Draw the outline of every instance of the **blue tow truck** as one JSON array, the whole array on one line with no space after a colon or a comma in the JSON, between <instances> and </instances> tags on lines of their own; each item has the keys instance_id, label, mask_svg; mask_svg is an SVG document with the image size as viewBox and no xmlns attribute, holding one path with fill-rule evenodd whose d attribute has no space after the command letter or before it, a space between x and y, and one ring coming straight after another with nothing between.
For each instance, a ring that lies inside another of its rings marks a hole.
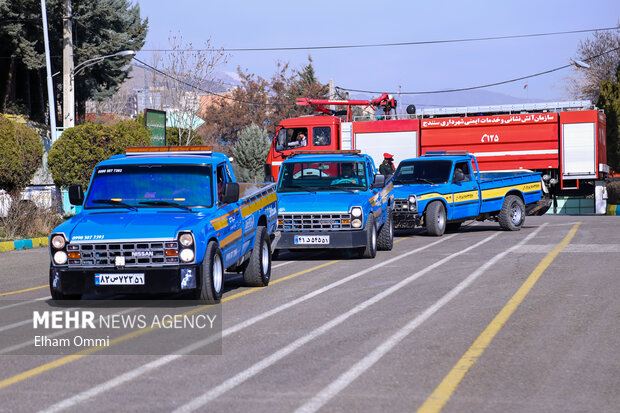
<instances>
[{"instance_id":1,"label":"blue tow truck","mask_svg":"<svg viewBox=\"0 0 620 413\"><path fill-rule=\"evenodd\" d=\"M95 166L86 196L79 184L69 187L70 202L75 205L83 205L82 211L53 230L50 239L50 289L53 300L80 299L84 293L115 294L140 294L188 292L197 299L211 303L217 303L222 296L225 269L242 272L247 286L267 286L271 272L271 243L276 226L277 200L274 184L241 184L236 182L228 157L220 153L212 153L208 147L180 147L128 148L126 154L113 156Z\"/></svg>"},{"instance_id":2,"label":"blue tow truck","mask_svg":"<svg viewBox=\"0 0 620 413\"><path fill-rule=\"evenodd\" d=\"M393 177L394 209L394 224L396 229L408 229L424 226L430 235L441 236L446 230L458 231L462 222L474 219L482 221L488 219L498 221L501 228L505 230L516 231L520 229L525 219L527 206L535 204L541 200L542 187L540 174L526 171L480 172L475 156L465 153L428 152L421 157L403 160L399 165Z\"/></svg>"},{"instance_id":3,"label":"blue tow truck","mask_svg":"<svg viewBox=\"0 0 620 413\"><path fill-rule=\"evenodd\" d=\"M361 258L374 258L377 250L391 250L393 243L392 199L391 195L392 183L386 181L384 175L378 175L372 158L355 150L350 151L298 151L282 163L277 186L279 205L276 251L283 249L308 249L327 248L354 249Z\"/></svg>"}]
</instances>

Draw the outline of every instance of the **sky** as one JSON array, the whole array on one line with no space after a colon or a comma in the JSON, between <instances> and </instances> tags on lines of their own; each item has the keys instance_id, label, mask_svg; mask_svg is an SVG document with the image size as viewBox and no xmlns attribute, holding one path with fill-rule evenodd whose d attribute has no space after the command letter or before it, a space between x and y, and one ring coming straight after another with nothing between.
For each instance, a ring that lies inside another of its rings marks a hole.
<instances>
[{"instance_id":1,"label":"sky","mask_svg":"<svg viewBox=\"0 0 620 413\"><path fill-rule=\"evenodd\" d=\"M620 0L563 1L527 0L518 1L406 1L394 0L383 2L358 0L264 1L134 0L140 5L141 16L149 18L149 30L145 45L137 57L146 62L152 62L152 52L145 50L169 48L168 35L175 34L200 49L209 38L213 47L234 48L260 48L376 44L519 35L616 27L620 22ZM302 68L311 54L318 79L325 84L332 78L338 87L393 93L400 92L432 91L483 85L533 74L568 64L575 57L580 41L591 37L591 32L540 37L456 43L344 49L231 52L227 63L218 69L223 72L236 73L237 66L268 79L275 71L277 62L289 62L294 69ZM565 88L567 76L571 75L570 68L553 73L483 90L507 95L504 99L548 101L571 100ZM445 101L448 94L401 96L411 102L422 101L428 104Z\"/></svg>"}]
</instances>

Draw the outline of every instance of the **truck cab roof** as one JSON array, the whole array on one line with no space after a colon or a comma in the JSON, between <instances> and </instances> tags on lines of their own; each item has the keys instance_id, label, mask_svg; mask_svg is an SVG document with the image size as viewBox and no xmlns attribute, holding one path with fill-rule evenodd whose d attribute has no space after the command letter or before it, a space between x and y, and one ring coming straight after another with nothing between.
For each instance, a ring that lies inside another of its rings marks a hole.
<instances>
[{"instance_id":1,"label":"truck cab roof","mask_svg":"<svg viewBox=\"0 0 620 413\"><path fill-rule=\"evenodd\" d=\"M153 153L125 154L115 155L110 158L99 163L98 166L117 165L128 165L151 164L176 164L199 165L216 164L228 160L227 155L220 153L198 153L194 154L188 153L162 152L155 152Z\"/></svg>"},{"instance_id":2,"label":"truck cab roof","mask_svg":"<svg viewBox=\"0 0 620 413\"><path fill-rule=\"evenodd\" d=\"M368 155L364 154L341 151L329 151L329 153L321 153L317 151L316 153L308 153L293 155L282 163L305 162L330 162L347 160L354 161L373 160Z\"/></svg>"}]
</instances>

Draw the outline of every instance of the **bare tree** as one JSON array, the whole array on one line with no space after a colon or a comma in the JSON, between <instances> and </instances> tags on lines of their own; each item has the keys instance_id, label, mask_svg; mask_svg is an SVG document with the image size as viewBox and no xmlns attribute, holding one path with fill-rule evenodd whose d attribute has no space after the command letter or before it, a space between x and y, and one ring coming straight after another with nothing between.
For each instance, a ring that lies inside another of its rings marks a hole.
<instances>
[{"instance_id":1,"label":"bare tree","mask_svg":"<svg viewBox=\"0 0 620 413\"><path fill-rule=\"evenodd\" d=\"M620 61L620 26L617 30L609 31L598 31L593 33L593 37L580 42L577 52L577 59L588 63L591 68L573 68L573 75L567 78L568 84L567 88L569 93L574 97L580 99L587 99L593 102L597 102L600 92L600 86L603 81L608 80L613 80Z\"/></svg>"},{"instance_id":2,"label":"bare tree","mask_svg":"<svg viewBox=\"0 0 620 413\"><path fill-rule=\"evenodd\" d=\"M165 108L179 119L179 145L189 145L195 137L194 125L199 121L198 115L201 111L200 100L200 95L204 95L211 91L220 89L221 81L215 77L217 67L227 62L227 56L222 49L215 49L211 44L211 39L205 41L203 48L195 50L192 43L184 43L181 35L169 34L169 42L172 50L154 62L154 66L166 75L156 76L161 82L163 99Z\"/></svg>"}]
</instances>

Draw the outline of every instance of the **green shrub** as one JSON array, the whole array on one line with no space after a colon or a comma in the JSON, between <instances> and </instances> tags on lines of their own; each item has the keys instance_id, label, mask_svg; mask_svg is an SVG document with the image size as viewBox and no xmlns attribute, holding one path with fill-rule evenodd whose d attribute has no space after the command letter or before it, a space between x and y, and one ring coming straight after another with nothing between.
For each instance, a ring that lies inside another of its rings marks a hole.
<instances>
[{"instance_id":1,"label":"green shrub","mask_svg":"<svg viewBox=\"0 0 620 413\"><path fill-rule=\"evenodd\" d=\"M0 115L0 188L12 194L26 187L42 163L43 147L39 136L32 128L13 121L9 119L4 115Z\"/></svg>"},{"instance_id":2,"label":"green shrub","mask_svg":"<svg viewBox=\"0 0 620 413\"><path fill-rule=\"evenodd\" d=\"M143 124L132 120L120 122L112 126L108 126L92 123L88 123L65 130L60 138L53 145L49 153L48 162L54 183L58 186L65 187L72 184L80 184L85 188L87 187L93 170L96 164L116 154L125 153L126 148L132 146L150 146L149 133Z\"/></svg>"}]
</instances>

